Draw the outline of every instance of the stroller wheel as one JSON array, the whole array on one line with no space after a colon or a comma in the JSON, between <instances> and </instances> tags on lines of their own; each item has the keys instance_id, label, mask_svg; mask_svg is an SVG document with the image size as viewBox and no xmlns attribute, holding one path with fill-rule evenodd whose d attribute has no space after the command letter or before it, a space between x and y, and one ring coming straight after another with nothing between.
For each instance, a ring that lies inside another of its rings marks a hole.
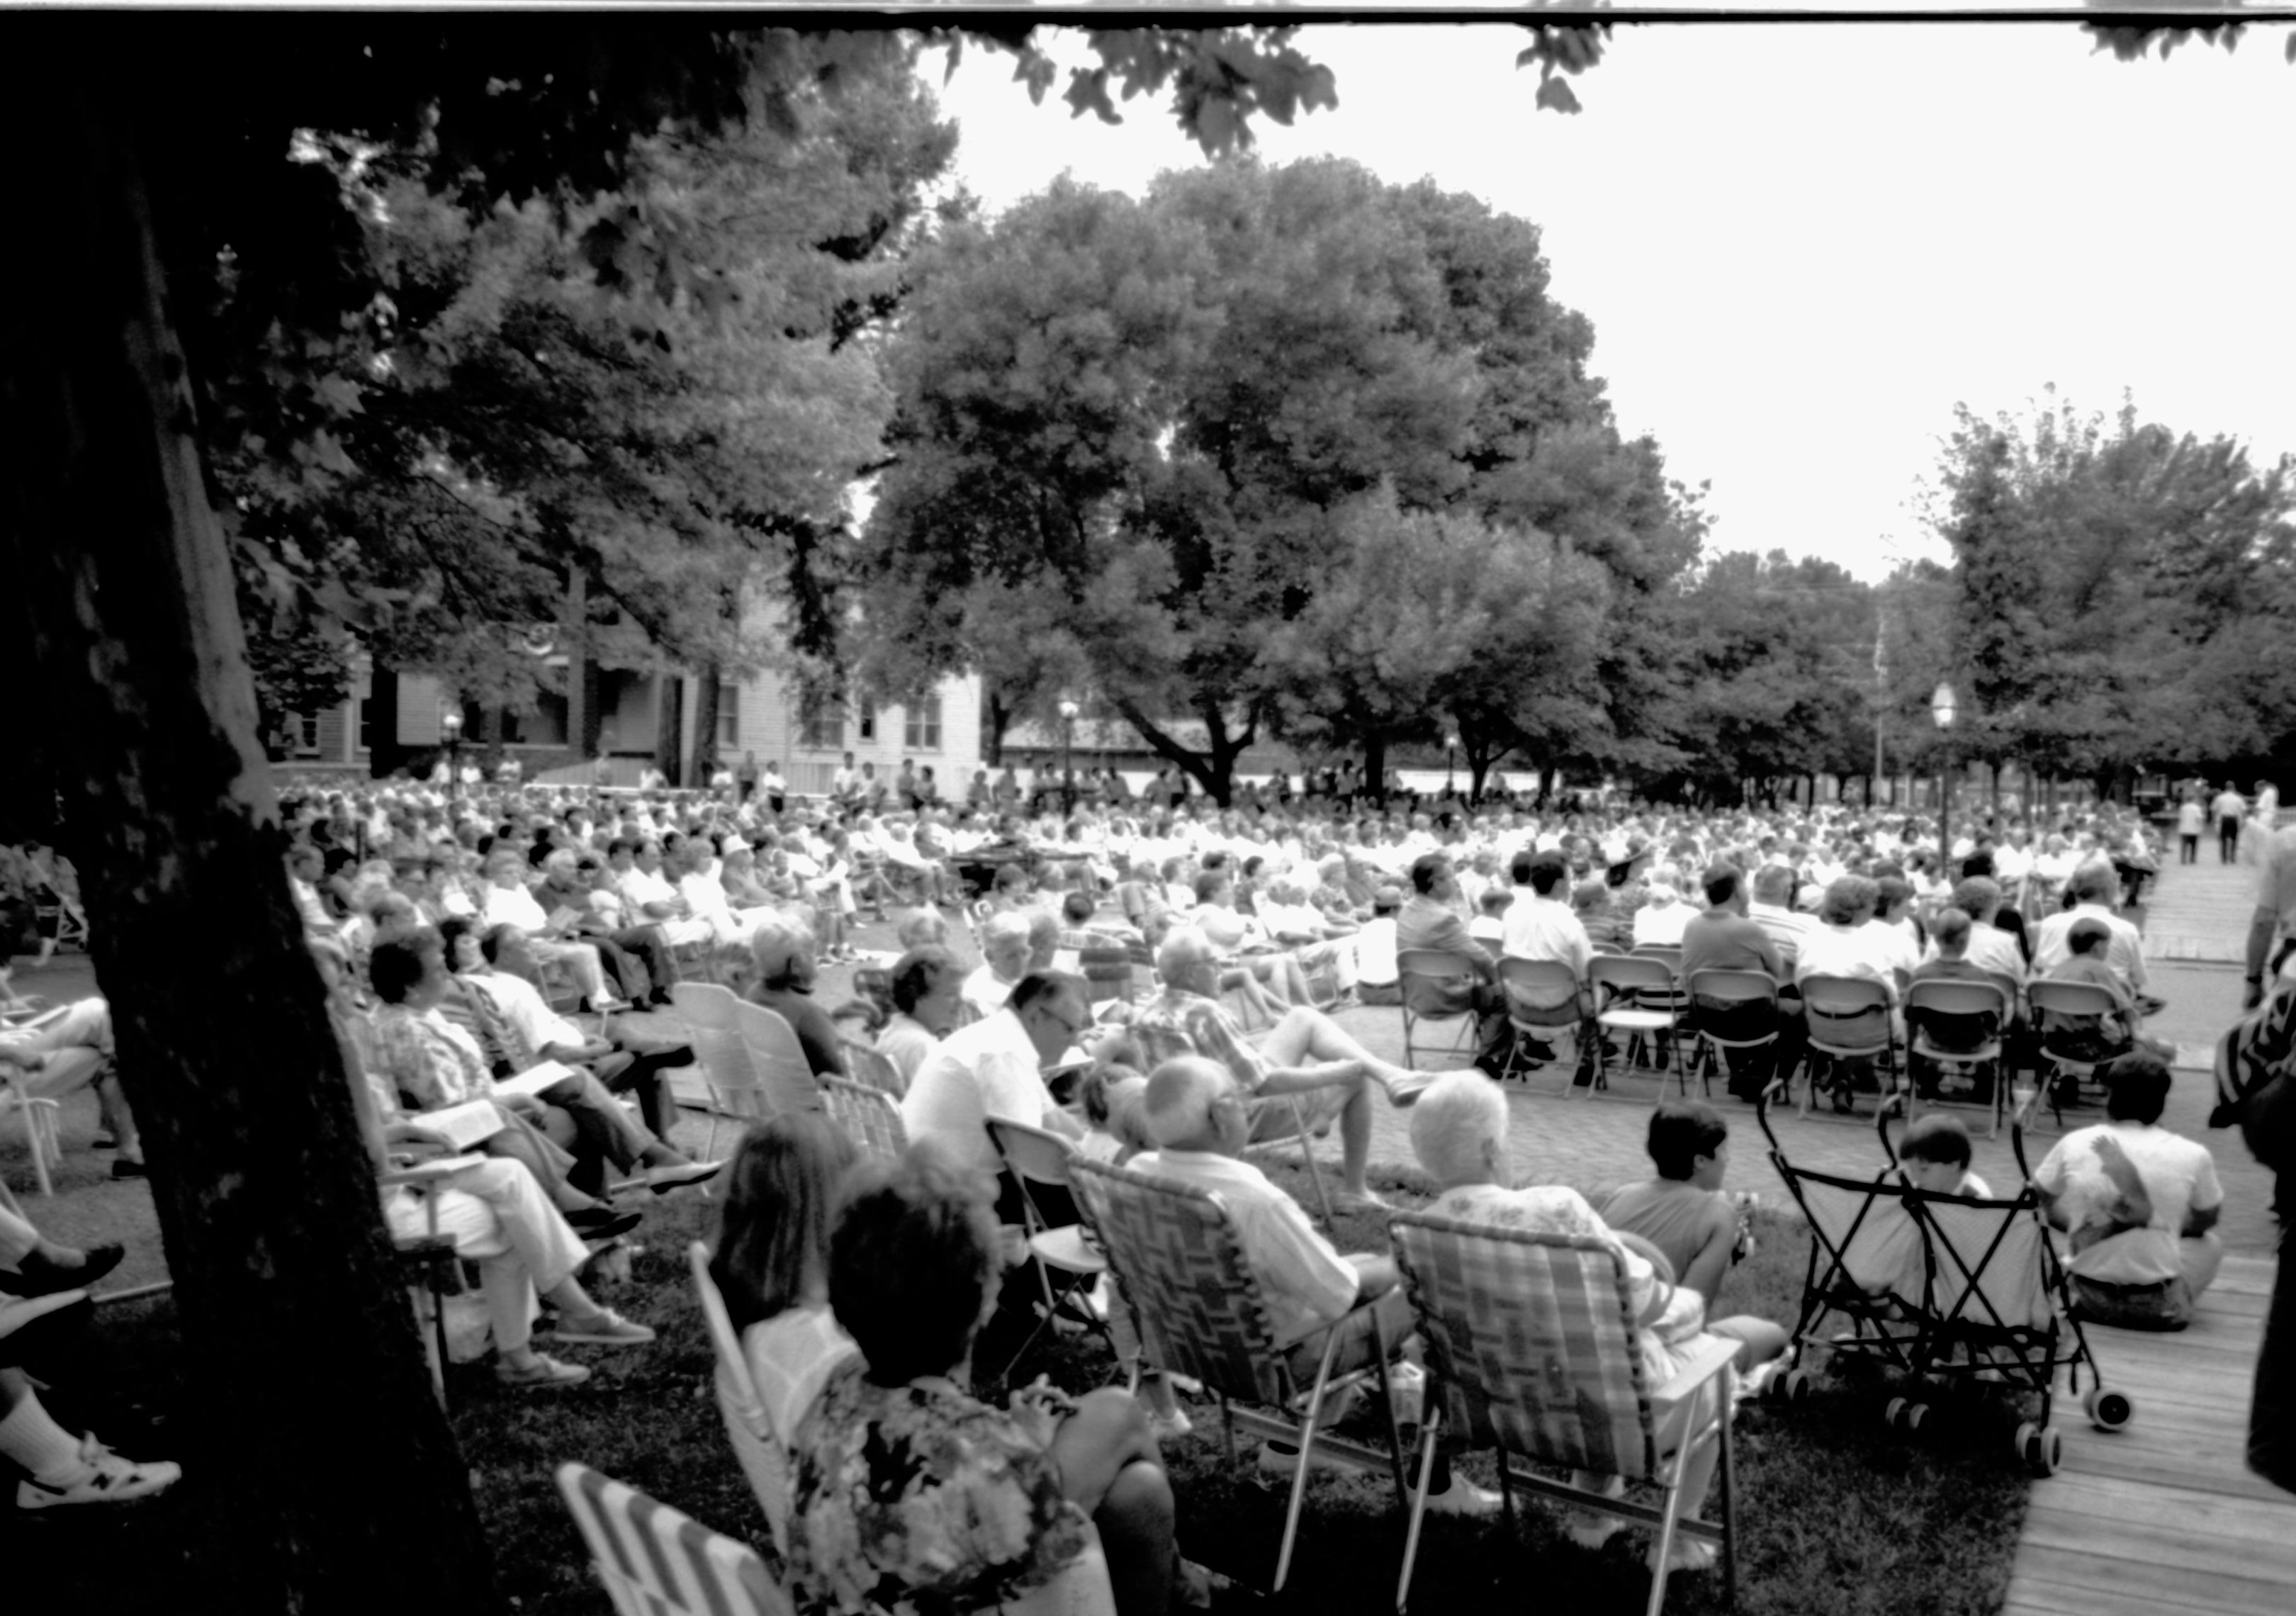
<instances>
[{"instance_id":1,"label":"stroller wheel","mask_svg":"<svg viewBox=\"0 0 2296 1616\"><path fill-rule=\"evenodd\" d=\"M1910 1435L1918 1433L1926 1421L1929 1410L1926 1404L1902 1397L1890 1399L1884 1410L1885 1423L1890 1430Z\"/></svg>"},{"instance_id":2,"label":"stroller wheel","mask_svg":"<svg viewBox=\"0 0 2296 1616\"><path fill-rule=\"evenodd\" d=\"M2101 1431L2116 1431L2126 1425L2133 1416L2133 1404L2127 1395L2115 1390L2095 1387L2087 1393L2085 1399L2086 1411L2094 1424Z\"/></svg>"},{"instance_id":3,"label":"stroller wheel","mask_svg":"<svg viewBox=\"0 0 2296 1616\"><path fill-rule=\"evenodd\" d=\"M1810 1390L1808 1372L1797 1366L1787 1369L1773 1376L1764 1392L1768 1400L1787 1404L1807 1401Z\"/></svg>"},{"instance_id":4,"label":"stroller wheel","mask_svg":"<svg viewBox=\"0 0 2296 1616\"><path fill-rule=\"evenodd\" d=\"M2016 1443L2020 1458L2036 1476L2045 1478L2054 1474L2062 1463L2062 1438L2054 1427L2038 1425L2025 1421L2017 1428Z\"/></svg>"}]
</instances>

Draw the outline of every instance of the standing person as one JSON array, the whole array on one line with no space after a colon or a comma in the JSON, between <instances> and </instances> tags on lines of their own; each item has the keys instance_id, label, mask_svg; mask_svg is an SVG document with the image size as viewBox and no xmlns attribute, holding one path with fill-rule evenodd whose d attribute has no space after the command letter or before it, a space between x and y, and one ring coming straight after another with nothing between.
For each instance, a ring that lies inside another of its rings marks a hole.
<instances>
[{"instance_id":1,"label":"standing person","mask_svg":"<svg viewBox=\"0 0 2296 1616\"><path fill-rule=\"evenodd\" d=\"M747 803L757 792L761 775L753 750L745 750L742 762L734 773L737 803Z\"/></svg>"},{"instance_id":2,"label":"standing person","mask_svg":"<svg viewBox=\"0 0 2296 1616\"><path fill-rule=\"evenodd\" d=\"M2268 1001L2226 1034L2219 1046L2217 1066L2218 1103L2210 1120L2210 1127L2238 1125L2251 1153L2276 1174L2274 1210L2279 1227L2278 1264L2254 1375L2246 1457L2251 1470L2283 1489L2296 1493L2296 991L2281 983Z\"/></svg>"},{"instance_id":3,"label":"standing person","mask_svg":"<svg viewBox=\"0 0 2296 1616\"><path fill-rule=\"evenodd\" d=\"M2242 822L2247 811L2247 803L2228 780L2212 803L2212 811L2218 820L2220 865L2234 863L2237 855Z\"/></svg>"},{"instance_id":4,"label":"standing person","mask_svg":"<svg viewBox=\"0 0 2296 1616\"><path fill-rule=\"evenodd\" d=\"M769 759L763 765L758 789L770 812L778 816L784 811L786 798L786 785L778 759Z\"/></svg>"},{"instance_id":5,"label":"standing person","mask_svg":"<svg viewBox=\"0 0 2296 1616\"><path fill-rule=\"evenodd\" d=\"M2205 827L2206 811L2196 794L2187 794L2178 810L2179 862L2181 865L2193 865L2198 863L2198 842Z\"/></svg>"}]
</instances>

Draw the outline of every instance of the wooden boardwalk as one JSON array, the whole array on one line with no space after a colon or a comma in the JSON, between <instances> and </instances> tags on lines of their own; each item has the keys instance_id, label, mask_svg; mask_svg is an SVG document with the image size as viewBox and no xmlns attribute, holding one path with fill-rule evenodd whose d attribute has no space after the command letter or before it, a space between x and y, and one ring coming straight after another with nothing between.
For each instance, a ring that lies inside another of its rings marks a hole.
<instances>
[{"instance_id":1,"label":"wooden boardwalk","mask_svg":"<svg viewBox=\"0 0 2296 1616\"><path fill-rule=\"evenodd\" d=\"M2243 960L2248 923L2254 906L2259 872L2252 863L2218 864L2213 841L2202 849L2202 862L2187 867L2171 863L2161 872L2144 906L2143 953L2149 961L2238 964Z\"/></svg>"},{"instance_id":2,"label":"wooden boardwalk","mask_svg":"<svg viewBox=\"0 0 2296 1616\"><path fill-rule=\"evenodd\" d=\"M2243 1455L2250 1388L2274 1266L2256 1257L2228 1257L2190 1330L2169 1335L2090 1327L2088 1336L2108 1386L2130 1395L2136 1415L2122 1431L2101 1433L2087 1422L2078 1402L2060 1398L2054 1422L2063 1435L2063 1464L2057 1474L2032 1484L2003 1616L2284 1616L2296 1607L2296 1495L2279 1490L2246 1470Z\"/></svg>"}]
</instances>

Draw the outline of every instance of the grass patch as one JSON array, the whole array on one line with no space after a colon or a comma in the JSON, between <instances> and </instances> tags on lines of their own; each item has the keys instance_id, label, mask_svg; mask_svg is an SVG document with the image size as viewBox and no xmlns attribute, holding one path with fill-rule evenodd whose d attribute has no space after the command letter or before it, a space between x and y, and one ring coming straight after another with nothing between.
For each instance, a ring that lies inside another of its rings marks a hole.
<instances>
[{"instance_id":1,"label":"grass patch","mask_svg":"<svg viewBox=\"0 0 2296 1616\"><path fill-rule=\"evenodd\" d=\"M2000 1607L2027 1488L1997 1412L1909 1442L1883 1430L1881 1382L1824 1375L1808 1402L1794 1408L1749 1407L1737 1425L1742 1609L1751 1616L1834 1612L1989 1612ZM679 1196L654 1210L629 1284L603 1288L603 1300L661 1333L655 1346L632 1351L566 1350L595 1371L586 1385L545 1396L503 1393L486 1363L450 1370L455 1426L467 1456L502 1594L524 1616L602 1616L609 1608L550 1478L559 1461L578 1458L730 1534L763 1543L765 1525L724 1438L712 1390L712 1356L687 1279L685 1242L706 1233L715 1208ZM119 1616L210 1609L186 1579L186 1549L198 1527L197 1469L173 1495L134 1509L0 1522L0 1560L56 1601L26 1607L102 1611ZM1414 1609L1475 1611L1583 1595L1587 1610L1635 1611L1648 1593L1636 1530L1593 1554L1568 1542L1541 1503L1522 1507L1514 1524L1430 1518L1414 1580ZM1384 1480L1320 1474L1312 1481L1287 1604L1324 1613L1389 1611L1401 1551L1402 1519ZM1168 1447L1185 1552L1256 1587L1271 1577L1284 1501L1279 1483L1225 1462L1216 1407L1193 1404L1198 1433ZM164 1412L182 1392L171 1375L174 1311L164 1300L106 1311L102 1332L157 1429L148 1452L166 1456ZM1732 1272L1718 1307L1792 1321L1808 1238L1797 1219L1763 1211L1756 1255ZM1105 1349L1088 1337L1042 1346L1018 1372L1085 1390L1114 1376ZM1684 1577L1671 1585L1669 1610L1720 1610L1719 1578ZM1384 1250L1383 1219L1358 1213L1340 1219L1342 1250ZM1424 1200L1430 1186L1416 1172L1374 1169L1372 1183L1393 1201ZM1496 1478L1488 1455L1466 1460L1465 1472L1488 1486ZM1276 1165L1274 1177L1304 1190L1294 1169Z\"/></svg>"}]
</instances>

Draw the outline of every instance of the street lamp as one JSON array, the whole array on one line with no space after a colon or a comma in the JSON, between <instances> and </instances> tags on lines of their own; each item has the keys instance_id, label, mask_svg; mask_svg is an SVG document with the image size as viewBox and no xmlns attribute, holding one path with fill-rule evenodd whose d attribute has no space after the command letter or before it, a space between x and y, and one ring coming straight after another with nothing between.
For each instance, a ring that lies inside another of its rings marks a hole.
<instances>
[{"instance_id":1,"label":"street lamp","mask_svg":"<svg viewBox=\"0 0 2296 1616\"><path fill-rule=\"evenodd\" d=\"M1059 701L1057 710L1062 723L1062 811L1064 818L1073 813L1075 794L1072 767L1072 753L1074 727L1079 710L1078 703L1071 698L1064 696Z\"/></svg>"},{"instance_id":2,"label":"street lamp","mask_svg":"<svg viewBox=\"0 0 2296 1616\"><path fill-rule=\"evenodd\" d=\"M1446 797L1456 796L1456 754L1460 743L1458 736L1455 731L1447 733L1446 738L1447 758L1447 776Z\"/></svg>"},{"instance_id":3,"label":"street lamp","mask_svg":"<svg viewBox=\"0 0 2296 1616\"><path fill-rule=\"evenodd\" d=\"M461 785L459 768L459 743L463 724L463 716L458 710L449 709L441 713L439 724L449 753L450 789L450 803L458 803Z\"/></svg>"},{"instance_id":4,"label":"street lamp","mask_svg":"<svg viewBox=\"0 0 2296 1616\"><path fill-rule=\"evenodd\" d=\"M1939 762L1939 859L1948 882L1956 879L1951 870L1950 796L1949 751L1941 744ZM1956 694L1949 683L1941 681L1932 693L1931 710L1933 721L1942 738L1949 732L1956 720L1957 710Z\"/></svg>"}]
</instances>

